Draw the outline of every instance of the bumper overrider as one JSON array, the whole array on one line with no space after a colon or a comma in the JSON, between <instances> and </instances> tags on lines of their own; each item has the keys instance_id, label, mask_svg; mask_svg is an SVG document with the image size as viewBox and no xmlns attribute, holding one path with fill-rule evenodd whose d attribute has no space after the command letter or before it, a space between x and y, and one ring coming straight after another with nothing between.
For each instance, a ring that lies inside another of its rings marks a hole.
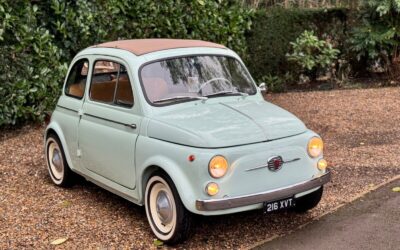
<instances>
[{"instance_id":1,"label":"bumper overrider","mask_svg":"<svg viewBox=\"0 0 400 250\"><path fill-rule=\"evenodd\" d=\"M327 170L327 172L310 180L309 180L285 187L258 193L254 194L233 197L217 199L203 200L196 200L196 206L197 210L202 211L214 211L227 209L262 203L263 202L273 201L287 198L299 193L301 193L321 186L325 184L331 180L331 172Z\"/></svg>"}]
</instances>

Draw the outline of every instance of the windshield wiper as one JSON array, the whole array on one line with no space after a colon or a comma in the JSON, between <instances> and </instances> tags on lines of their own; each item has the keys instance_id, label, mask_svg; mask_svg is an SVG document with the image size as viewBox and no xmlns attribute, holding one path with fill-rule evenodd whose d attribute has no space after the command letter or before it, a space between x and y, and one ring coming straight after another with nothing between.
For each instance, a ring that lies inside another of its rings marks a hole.
<instances>
[{"instance_id":1,"label":"windshield wiper","mask_svg":"<svg viewBox=\"0 0 400 250\"><path fill-rule=\"evenodd\" d=\"M175 97L164 98L153 101L153 103L157 103L169 101L181 100L190 99L203 100L207 100L208 98L204 96L173 96Z\"/></svg>"},{"instance_id":2,"label":"windshield wiper","mask_svg":"<svg viewBox=\"0 0 400 250\"><path fill-rule=\"evenodd\" d=\"M206 97L218 96L227 95L235 95L248 96L248 94L246 93L241 92L227 91L221 91L217 92L203 96Z\"/></svg>"}]
</instances>

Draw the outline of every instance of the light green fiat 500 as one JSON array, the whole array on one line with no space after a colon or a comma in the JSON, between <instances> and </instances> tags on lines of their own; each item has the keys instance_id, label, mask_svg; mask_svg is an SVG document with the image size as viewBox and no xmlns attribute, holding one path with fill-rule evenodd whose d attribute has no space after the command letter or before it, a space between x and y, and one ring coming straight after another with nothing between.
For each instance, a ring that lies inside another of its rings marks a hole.
<instances>
[{"instance_id":1,"label":"light green fiat 500","mask_svg":"<svg viewBox=\"0 0 400 250\"><path fill-rule=\"evenodd\" d=\"M45 132L45 151L49 173L52 180L58 186L70 186L77 174L106 189L139 205L144 205L150 226L157 238L169 244L178 243L188 237L192 214L217 215L233 213L255 209L263 209L266 213L288 208L301 213L315 207L321 199L324 184L331 180L323 154L323 142L317 134L311 131L294 115L264 100L265 85L256 86L245 66L237 54L221 45L203 41L162 39L145 39L108 42L84 49L73 59L60 97Z\"/></svg>"}]
</instances>

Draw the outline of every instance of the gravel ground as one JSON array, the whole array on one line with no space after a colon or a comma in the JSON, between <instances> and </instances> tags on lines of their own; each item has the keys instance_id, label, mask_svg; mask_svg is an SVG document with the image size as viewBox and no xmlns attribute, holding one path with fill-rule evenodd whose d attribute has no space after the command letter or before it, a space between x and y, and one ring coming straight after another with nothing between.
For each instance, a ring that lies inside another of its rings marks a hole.
<instances>
[{"instance_id":1,"label":"gravel ground","mask_svg":"<svg viewBox=\"0 0 400 250\"><path fill-rule=\"evenodd\" d=\"M244 248L276 234L284 234L295 229L300 225L345 202L378 184L400 173L400 125L400 117L398 113L400 105L400 88L380 88L382 89L346 90L323 92L309 92L268 95L266 99L289 110L305 122L307 126L317 132L324 138L326 147L325 154L334 176L332 182L326 186L326 191L323 199L318 207L303 215L286 212L264 216L260 210L225 216L196 218L194 234L190 240L177 248L217 249L224 248ZM16 131L0 133L0 249L45 248L73 249L77 248L94 249L128 249L144 249L155 248L153 236L147 222L144 209L84 181L70 189L58 188L52 184L46 170L43 153L42 127L26 127ZM54 239L68 237L67 242L55 247L50 244Z\"/></svg>"}]
</instances>

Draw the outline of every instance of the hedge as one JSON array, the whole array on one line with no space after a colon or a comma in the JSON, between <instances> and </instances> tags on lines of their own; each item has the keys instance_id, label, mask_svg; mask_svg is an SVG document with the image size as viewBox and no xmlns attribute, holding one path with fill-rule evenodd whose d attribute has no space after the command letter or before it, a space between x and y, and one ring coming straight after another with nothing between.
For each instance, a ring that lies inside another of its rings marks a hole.
<instances>
[{"instance_id":1,"label":"hedge","mask_svg":"<svg viewBox=\"0 0 400 250\"><path fill-rule=\"evenodd\" d=\"M260 79L266 76L284 76L286 72L290 72L292 66L287 60L286 55L290 50L290 42L295 41L298 36L306 30L314 30L319 37L331 39L337 48L341 49L345 41L347 26L348 13L346 9L294 9L272 8L267 10L260 10L255 13L252 29L247 36L247 62L250 71L256 79Z\"/></svg>"},{"instance_id":2,"label":"hedge","mask_svg":"<svg viewBox=\"0 0 400 250\"><path fill-rule=\"evenodd\" d=\"M22 0L14 1L0 0L0 51L3 60L0 66L0 126L24 123L28 121L41 120L43 112L52 109L60 93L60 89L69 63L75 54L85 47L101 42L120 39L165 37L174 38L202 39L224 44L242 55L255 79L260 80L268 76L274 84L280 84L293 69L286 56L290 49L289 43L293 41L305 30L313 30L320 38L329 39L339 50L343 51L351 14L345 9L291 9L275 8L253 11L241 7L241 0L165 0L161 1L147 0L136 1L132 0ZM283 89L276 85L276 90Z\"/></svg>"},{"instance_id":3,"label":"hedge","mask_svg":"<svg viewBox=\"0 0 400 250\"><path fill-rule=\"evenodd\" d=\"M202 39L221 43L235 50L243 55L246 49L245 32L249 30L251 23L251 11L240 7L240 1L236 0L221 1L217 0L165 0L161 1L147 0L42 0L20 0L16 1L0 0L0 52L2 56L0 67L0 126L16 124L22 124L27 121L40 120L44 111L52 109L60 93L60 89L69 62L77 52L88 46L105 41L134 38L155 38L160 37L175 38Z\"/></svg>"}]
</instances>

